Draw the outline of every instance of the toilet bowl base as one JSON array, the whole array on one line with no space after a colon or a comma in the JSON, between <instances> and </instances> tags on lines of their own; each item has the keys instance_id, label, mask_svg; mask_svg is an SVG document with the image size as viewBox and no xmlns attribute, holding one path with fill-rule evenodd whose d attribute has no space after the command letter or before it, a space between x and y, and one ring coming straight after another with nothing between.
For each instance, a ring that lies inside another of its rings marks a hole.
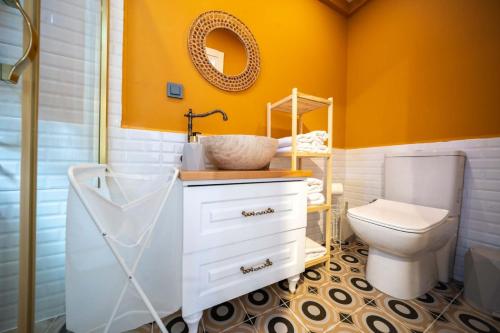
<instances>
[{"instance_id":1,"label":"toilet bowl base","mask_svg":"<svg viewBox=\"0 0 500 333\"><path fill-rule=\"evenodd\" d=\"M407 258L395 256L371 247L369 253L366 271L366 279L377 289L389 295L397 298L406 300L421 296L435 286L438 280L438 275L436 262L436 258L433 252L426 253L416 258Z\"/></svg>"}]
</instances>

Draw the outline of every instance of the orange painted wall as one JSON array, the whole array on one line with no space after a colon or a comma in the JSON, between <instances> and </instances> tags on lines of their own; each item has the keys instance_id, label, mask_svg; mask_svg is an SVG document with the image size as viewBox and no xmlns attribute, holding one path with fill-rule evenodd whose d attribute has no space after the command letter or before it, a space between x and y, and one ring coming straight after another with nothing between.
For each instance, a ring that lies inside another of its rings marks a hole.
<instances>
[{"instance_id":1,"label":"orange painted wall","mask_svg":"<svg viewBox=\"0 0 500 333\"><path fill-rule=\"evenodd\" d=\"M500 136L500 0L371 0L348 20L348 49L346 135L346 147L350 148L448 140L457 139Z\"/></svg>"},{"instance_id":2,"label":"orange painted wall","mask_svg":"<svg viewBox=\"0 0 500 333\"><path fill-rule=\"evenodd\" d=\"M186 131L186 120L182 115L191 107L196 112L205 112L215 108L221 108L227 112L230 121L223 123L219 116L193 120L195 129L207 134L224 133L240 133L265 135L266 117L266 103L290 94L293 86L303 92L324 97L334 96L334 147L344 147L345 112L347 20L317 0L300 0L288 1L285 6L282 1L247 0L176 1L140 0L125 0L125 11L123 75L123 127L151 129L169 131ZM253 33L259 45L261 56L261 73L255 85L244 92L230 93L218 89L204 80L192 64L187 49L187 36L192 21L201 13L210 10L223 10L233 14L245 23ZM185 99L179 100L166 98L166 81L181 82L185 88ZM315 116L307 117L304 122L308 130L326 128L326 110ZM288 120L278 116L274 120L280 127L273 134L277 136L288 134Z\"/></svg>"}]
</instances>

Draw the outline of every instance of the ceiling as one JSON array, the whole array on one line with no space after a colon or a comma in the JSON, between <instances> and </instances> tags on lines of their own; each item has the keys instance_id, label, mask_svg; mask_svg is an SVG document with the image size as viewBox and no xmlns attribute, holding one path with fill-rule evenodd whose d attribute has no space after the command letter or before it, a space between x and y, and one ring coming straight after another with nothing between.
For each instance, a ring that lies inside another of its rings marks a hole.
<instances>
[{"instance_id":1,"label":"ceiling","mask_svg":"<svg viewBox=\"0 0 500 333\"><path fill-rule=\"evenodd\" d=\"M349 16L351 15L364 5L368 0L319 0L326 4L333 9L339 12L345 16Z\"/></svg>"}]
</instances>

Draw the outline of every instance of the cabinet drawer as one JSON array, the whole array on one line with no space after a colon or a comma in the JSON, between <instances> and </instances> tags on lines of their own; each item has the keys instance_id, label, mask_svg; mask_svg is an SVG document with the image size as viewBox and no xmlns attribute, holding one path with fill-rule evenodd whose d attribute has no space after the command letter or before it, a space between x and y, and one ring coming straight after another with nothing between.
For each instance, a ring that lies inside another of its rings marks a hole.
<instances>
[{"instance_id":1,"label":"cabinet drawer","mask_svg":"<svg viewBox=\"0 0 500 333\"><path fill-rule=\"evenodd\" d=\"M307 215L306 182L302 181L269 183L216 185L184 187L184 201L183 205L184 221L184 237L183 241L184 254L238 242L280 232L306 227Z\"/></svg>"},{"instance_id":2,"label":"cabinet drawer","mask_svg":"<svg viewBox=\"0 0 500 333\"><path fill-rule=\"evenodd\" d=\"M188 315L269 285L304 271L305 227L294 230L209 250L183 255L183 314Z\"/></svg>"}]
</instances>

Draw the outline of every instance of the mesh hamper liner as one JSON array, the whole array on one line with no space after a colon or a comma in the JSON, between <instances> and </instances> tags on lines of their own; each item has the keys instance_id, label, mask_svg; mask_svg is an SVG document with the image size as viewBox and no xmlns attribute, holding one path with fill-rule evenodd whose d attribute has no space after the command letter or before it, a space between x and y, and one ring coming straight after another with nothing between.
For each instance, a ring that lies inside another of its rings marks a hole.
<instances>
[{"instance_id":1,"label":"mesh hamper liner","mask_svg":"<svg viewBox=\"0 0 500 333\"><path fill-rule=\"evenodd\" d=\"M70 189L68 197L66 240L66 329L76 332L124 332L155 320L163 333L167 331L160 318L178 310L181 305L181 256L182 236L178 213L179 195L171 195L179 171L172 167L159 176L147 176L114 174L106 165L93 164L72 167L69 171Z\"/></svg>"}]
</instances>

